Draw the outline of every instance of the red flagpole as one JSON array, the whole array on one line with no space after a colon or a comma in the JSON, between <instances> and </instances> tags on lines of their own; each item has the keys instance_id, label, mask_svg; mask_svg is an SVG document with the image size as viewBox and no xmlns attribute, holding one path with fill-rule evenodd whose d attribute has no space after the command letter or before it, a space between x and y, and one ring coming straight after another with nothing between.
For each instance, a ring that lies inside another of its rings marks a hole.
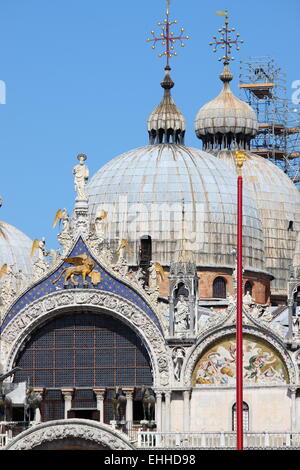
<instances>
[{"instance_id":1,"label":"red flagpole","mask_svg":"<svg viewBox=\"0 0 300 470\"><path fill-rule=\"evenodd\" d=\"M243 292L242 272L243 270L243 256L242 234L243 226L242 228L243 212L242 202L243 192L243 180L241 175L238 178L238 239L237 262L237 320L236 324L237 328L237 337L236 341L237 345L236 359L237 357L236 390L237 416L237 450L243 450L243 326L242 322Z\"/></svg>"},{"instance_id":2,"label":"red flagpole","mask_svg":"<svg viewBox=\"0 0 300 470\"><path fill-rule=\"evenodd\" d=\"M243 441L244 436L243 423L243 185L242 170L243 162L246 158L243 152L237 152L238 176L237 184L238 198L238 224L237 257L237 307L236 330L236 396L237 418L237 450L242 451L244 447Z\"/></svg>"}]
</instances>

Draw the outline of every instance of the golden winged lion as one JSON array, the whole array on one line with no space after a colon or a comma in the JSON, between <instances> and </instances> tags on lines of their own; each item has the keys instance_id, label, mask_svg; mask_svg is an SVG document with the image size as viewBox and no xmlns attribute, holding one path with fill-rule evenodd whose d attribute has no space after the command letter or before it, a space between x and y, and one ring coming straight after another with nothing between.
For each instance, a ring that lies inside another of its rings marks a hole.
<instances>
[{"instance_id":1,"label":"golden winged lion","mask_svg":"<svg viewBox=\"0 0 300 470\"><path fill-rule=\"evenodd\" d=\"M85 254L73 257L65 258L62 260L74 265L74 267L65 268L60 274L58 278L52 282L55 284L61 279L62 275L65 275L64 280L64 285L68 285L69 279L74 286L78 285L73 276L81 276L84 284L87 284L87 277L90 277L93 284L98 284L101 280L101 276L100 272L94 271L95 262Z\"/></svg>"}]
</instances>

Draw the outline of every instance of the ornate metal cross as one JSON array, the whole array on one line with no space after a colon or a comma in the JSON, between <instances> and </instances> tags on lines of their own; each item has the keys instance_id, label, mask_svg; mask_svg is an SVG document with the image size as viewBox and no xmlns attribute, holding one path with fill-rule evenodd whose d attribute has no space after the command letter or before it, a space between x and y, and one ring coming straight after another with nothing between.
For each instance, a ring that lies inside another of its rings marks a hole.
<instances>
[{"instance_id":1,"label":"ornate metal cross","mask_svg":"<svg viewBox=\"0 0 300 470\"><path fill-rule=\"evenodd\" d=\"M225 16L225 25L217 31L221 34L218 40L217 36L212 37L215 40L208 45L214 46L213 52L217 52L218 45L223 49L225 49L225 55L218 60L220 61L224 61L224 65L228 65L231 60L236 60L231 55L232 51L232 47L235 46L237 51L240 50L239 44L243 44L245 42L240 39L240 34L236 34L234 39L231 34L235 32L235 28L229 28L229 21L228 12L221 12L217 12L217 14L222 14L222 16Z\"/></svg>"},{"instance_id":2,"label":"ornate metal cross","mask_svg":"<svg viewBox=\"0 0 300 470\"><path fill-rule=\"evenodd\" d=\"M166 65L169 66L169 60L174 56L179 55L175 51L175 46L178 40L180 42L181 48L185 46L184 40L189 40L189 36L184 36L184 28L181 28L179 35L175 36L175 32L171 31L173 25L178 23L178 20L170 21L169 16L169 6L171 0L167 0L166 11L166 18L163 22L159 22L158 25L161 29L160 37L156 37L155 31L150 31L153 37L147 39L147 42L153 42L152 49L156 49L156 45L160 43L165 48L164 52L159 54L159 57L166 57Z\"/></svg>"}]
</instances>

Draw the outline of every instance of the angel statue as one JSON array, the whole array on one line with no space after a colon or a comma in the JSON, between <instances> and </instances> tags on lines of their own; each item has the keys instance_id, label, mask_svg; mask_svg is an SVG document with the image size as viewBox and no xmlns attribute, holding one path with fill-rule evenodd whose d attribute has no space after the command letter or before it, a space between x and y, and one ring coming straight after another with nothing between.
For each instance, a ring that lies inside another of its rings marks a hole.
<instances>
[{"instance_id":1,"label":"angel statue","mask_svg":"<svg viewBox=\"0 0 300 470\"><path fill-rule=\"evenodd\" d=\"M48 256L49 253L46 250L46 241L44 236L40 241L37 239L35 239L33 243L31 252L30 257L32 258L34 255L36 250L38 249L38 259L40 260L44 260L44 257Z\"/></svg>"},{"instance_id":2,"label":"angel statue","mask_svg":"<svg viewBox=\"0 0 300 470\"><path fill-rule=\"evenodd\" d=\"M70 219L67 211L65 207L64 209L59 209L56 213L56 215L52 226L54 229L57 224L59 220L60 221L62 226L62 233L65 233L69 231L70 229Z\"/></svg>"},{"instance_id":3,"label":"angel statue","mask_svg":"<svg viewBox=\"0 0 300 470\"><path fill-rule=\"evenodd\" d=\"M67 286L70 279L74 287L79 284L75 281L74 276L81 276L83 281L83 285L87 285L87 277L90 277L93 284L97 284L101 282L101 273L94 270L95 263L92 259L88 257L86 253L74 257L64 258L62 260L70 264L74 265L74 267L68 267L62 270L59 275L58 278L53 281L53 284L56 284L61 278L64 274L64 285Z\"/></svg>"},{"instance_id":4,"label":"angel statue","mask_svg":"<svg viewBox=\"0 0 300 470\"><path fill-rule=\"evenodd\" d=\"M86 184L88 180L89 176L89 171L88 167L84 164L84 162L87 158L87 156L83 154L79 154L77 157L80 163L73 168L74 180L75 190L77 194L76 202L77 201L86 201L88 198L85 191Z\"/></svg>"},{"instance_id":5,"label":"angel statue","mask_svg":"<svg viewBox=\"0 0 300 470\"><path fill-rule=\"evenodd\" d=\"M119 246L116 252L119 255L118 262L125 258L125 253L126 251L131 254L132 252L132 250L130 249L128 241L125 239L120 239L119 242Z\"/></svg>"},{"instance_id":6,"label":"angel statue","mask_svg":"<svg viewBox=\"0 0 300 470\"><path fill-rule=\"evenodd\" d=\"M50 253L46 251L46 241L44 236L40 241L37 239L34 240L31 251L30 257L32 258L37 250L38 250L38 258L34 263L34 279L36 280L42 277L47 270L48 269L48 265L45 259L49 254Z\"/></svg>"},{"instance_id":7,"label":"angel statue","mask_svg":"<svg viewBox=\"0 0 300 470\"><path fill-rule=\"evenodd\" d=\"M100 214L95 218L95 232L97 236L100 240L103 240L104 237L103 222L107 217L108 213L104 210L102 210Z\"/></svg>"},{"instance_id":8,"label":"angel statue","mask_svg":"<svg viewBox=\"0 0 300 470\"><path fill-rule=\"evenodd\" d=\"M157 262L151 261L150 266L148 270L149 274L149 289L155 289L158 285L159 280L163 282L165 278L164 273L164 271L161 265Z\"/></svg>"}]
</instances>

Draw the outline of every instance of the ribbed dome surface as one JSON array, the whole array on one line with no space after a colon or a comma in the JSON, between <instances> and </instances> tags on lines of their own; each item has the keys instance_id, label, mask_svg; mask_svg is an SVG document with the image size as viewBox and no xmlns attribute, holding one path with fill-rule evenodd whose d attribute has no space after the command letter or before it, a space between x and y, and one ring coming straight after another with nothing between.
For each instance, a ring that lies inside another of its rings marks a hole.
<instances>
[{"instance_id":1,"label":"ribbed dome surface","mask_svg":"<svg viewBox=\"0 0 300 470\"><path fill-rule=\"evenodd\" d=\"M104 208L108 213L107 236L114 240L119 237L129 239L133 252L129 259L134 265L138 261L138 242L141 236L151 235L153 259L168 266L173 259L177 240L181 238L190 240L192 245L191 249L196 253L196 264L204 266L234 266L235 257L232 251L236 245L236 177L230 168L218 159L200 150L174 144L161 144L148 146L130 151L114 159L97 172L88 185L90 215L92 219ZM245 266L263 270L264 254L261 225L254 201L246 192L244 212L245 234ZM182 234L182 220L184 220L184 234Z\"/></svg>"},{"instance_id":2,"label":"ribbed dome surface","mask_svg":"<svg viewBox=\"0 0 300 470\"><path fill-rule=\"evenodd\" d=\"M203 106L198 113L195 120L195 127L196 135L200 138L209 134L226 134L231 133L235 135L240 134L254 136L258 129L258 123L256 115L253 109L245 102L237 98L232 92L230 88L229 83L225 83L224 87L218 97Z\"/></svg>"},{"instance_id":3,"label":"ribbed dome surface","mask_svg":"<svg viewBox=\"0 0 300 470\"><path fill-rule=\"evenodd\" d=\"M247 189L255 201L259 212L264 234L265 260L267 270L275 276L275 280L272 283L272 290L273 294L286 294L287 282L289 274L289 268L293 261L295 255L297 234L300 229L300 194L298 190L287 175L281 171L278 167L269 161L253 154L249 152L245 152L247 159L244 164L243 171L244 180L247 186ZM212 153L230 165L231 169L235 170L235 153L226 149L221 151Z\"/></svg>"},{"instance_id":4,"label":"ribbed dome surface","mask_svg":"<svg viewBox=\"0 0 300 470\"><path fill-rule=\"evenodd\" d=\"M293 259L293 265L294 267L299 269L300 267L300 231L298 231L297 239L296 242L296 246Z\"/></svg>"},{"instance_id":5,"label":"ribbed dome surface","mask_svg":"<svg viewBox=\"0 0 300 470\"><path fill-rule=\"evenodd\" d=\"M181 132L186 130L186 126L185 119L183 115L177 107L173 100L172 96L170 94L166 94L160 103L150 115L148 119L147 125L149 134L150 133L156 130L157 134L162 128L166 134L170 128L176 132L179 131Z\"/></svg>"},{"instance_id":6,"label":"ribbed dome surface","mask_svg":"<svg viewBox=\"0 0 300 470\"><path fill-rule=\"evenodd\" d=\"M171 69L168 65L165 69L165 76L161 85L164 90L164 95L160 103L149 116L147 123L148 132L150 140L150 144L171 142L180 144L184 144L184 138L186 127L185 119L183 115L176 105L171 95L171 89L175 86L170 76L170 71Z\"/></svg>"},{"instance_id":7,"label":"ribbed dome surface","mask_svg":"<svg viewBox=\"0 0 300 470\"><path fill-rule=\"evenodd\" d=\"M32 242L29 237L13 226L5 222L0 222L0 267L4 264L13 265L14 272L18 272L20 269L25 274L30 275L32 272L32 262L30 256L32 246Z\"/></svg>"}]
</instances>

